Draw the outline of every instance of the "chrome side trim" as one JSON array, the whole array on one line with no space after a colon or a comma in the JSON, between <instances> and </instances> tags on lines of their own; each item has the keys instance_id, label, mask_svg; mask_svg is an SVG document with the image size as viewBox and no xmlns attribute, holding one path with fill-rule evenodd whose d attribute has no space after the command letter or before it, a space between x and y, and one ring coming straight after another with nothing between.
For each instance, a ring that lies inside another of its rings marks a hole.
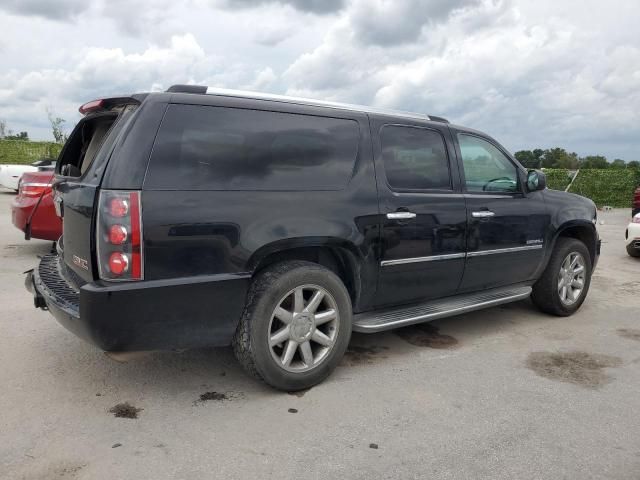
<instances>
[{"instance_id":1,"label":"chrome side trim","mask_svg":"<svg viewBox=\"0 0 640 480\"><path fill-rule=\"evenodd\" d=\"M512 247L508 248L478 251L463 253L450 254L419 257L406 258L390 260L385 260L380 262L380 266L386 266L435 261L455 259L459 258L483 256L488 255L533 250L542 249L544 244L537 244L535 245L531 245L519 247Z\"/></svg>"},{"instance_id":2,"label":"chrome side trim","mask_svg":"<svg viewBox=\"0 0 640 480\"><path fill-rule=\"evenodd\" d=\"M467 257L473 257L505 253L509 253L523 251L542 249L544 244L537 244L535 245L531 245L519 247L514 247L501 249L485 250L479 251L467 252Z\"/></svg>"},{"instance_id":3,"label":"chrome side trim","mask_svg":"<svg viewBox=\"0 0 640 480\"><path fill-rule=\"evenodd\" d=\"M384 266L397 265L413 263L426 262L436 261L454 259L463 258L467 255L464 253L457 253L455 254L436 255L430 256L420 257L406 258L390 260L381 261L379 265Z\"/></svg>"}]
</instances>

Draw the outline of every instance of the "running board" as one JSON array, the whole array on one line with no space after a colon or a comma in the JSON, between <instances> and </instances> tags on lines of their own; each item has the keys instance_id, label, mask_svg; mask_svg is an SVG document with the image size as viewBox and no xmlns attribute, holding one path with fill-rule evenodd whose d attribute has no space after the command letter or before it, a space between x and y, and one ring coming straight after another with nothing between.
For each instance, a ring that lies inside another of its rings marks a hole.
<instances>
[{"instance_id":1,"label":"running board","mask_svg":"<svg viewBox=\"0 0 640 480\"><path fill-rule=\"evenodd\" d=\"M521 286L496 289L477 293L460 295L422 303L357 314L354 317L353 331L367 333L372 333L434 320L520 300L529 297L533 288L529 286Z\"/></svg>"}]
</instances>

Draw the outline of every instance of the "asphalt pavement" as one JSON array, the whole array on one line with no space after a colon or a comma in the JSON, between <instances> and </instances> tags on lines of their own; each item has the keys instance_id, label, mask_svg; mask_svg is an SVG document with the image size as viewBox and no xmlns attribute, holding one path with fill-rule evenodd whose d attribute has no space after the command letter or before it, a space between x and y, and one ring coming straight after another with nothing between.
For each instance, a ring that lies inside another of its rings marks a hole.
<instances>
[{"instance_id":1,"label":"asphalt pavement","mask_svg":"<svg viewBox=\"0 0 640 480\"><path fill-rule=\"evenodd\" d=\"M119 364L65 330L46 312L34 309L31 295L24 289L24 271L37 265L37 256L49 252L50 242L27 240L10 224L9 205L13 195L0 191L0 479L8 479L362 479L640 479L640 260L626 256L623 234L631 212L627 209L601 213L602 254L587 300L579 312L570 318L556 318L540 313L527 301L433 322L427 326L370 335L355 334L342 366L324 383L297 395L278 392L248 378L237 364L230 349L207 349L175 353L153 353Z\"/></svg>"}]
</instances>

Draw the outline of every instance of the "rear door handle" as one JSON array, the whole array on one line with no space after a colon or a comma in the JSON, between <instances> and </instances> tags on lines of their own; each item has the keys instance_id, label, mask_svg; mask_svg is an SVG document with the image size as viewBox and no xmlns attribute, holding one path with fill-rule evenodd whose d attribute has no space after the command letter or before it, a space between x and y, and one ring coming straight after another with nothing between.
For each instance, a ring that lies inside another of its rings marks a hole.
<instances>
[{"instance_id":1,"label":"rear door handle","mask_svg":"<svg viewBox=\"0 0 640 480\"><path fill-rule=\"evenodd\" d=\"M484 218L491 217L495 216L495 213L491 211L487 210L483 210L481 211L476 211L472 212L472 217L477 218Z\"/></svg>"},{"instance_id":2,"label":"rear door handle","mask_svg":"<svg viewBox=\"0 0 640 480\"><path fill-rule=\"evenodd\" d=\"M412 212L404 211L399 211L397 212L387 213L386 216L389 219L393 220L397 220L412 219L416 217L416 214Z\"/></svg>"}]
</instances>

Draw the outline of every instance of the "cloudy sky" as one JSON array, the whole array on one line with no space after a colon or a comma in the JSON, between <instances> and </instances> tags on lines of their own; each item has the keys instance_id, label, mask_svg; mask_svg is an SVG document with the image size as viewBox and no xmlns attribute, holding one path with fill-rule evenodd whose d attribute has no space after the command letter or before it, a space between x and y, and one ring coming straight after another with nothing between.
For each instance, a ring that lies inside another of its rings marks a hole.
<instances>
[{"instance_id":1,"label":"cloudy sky","mask_svg":"<svg viewBox=\"0 0 640 480\"><path fill-rule=\"evenodd\" d=\"M104 95L163 89L175 83L192 83L230 88L237 88L388 107L434 114L490 133L513 151L526 148L562 146L581 155L598 153L627 160L640 158L640 0L325 0L21 0L0 0L0 65L0 115L14 131L27 130L33 139L52 139L46 116L47 107L67 120L68 129L78 120L77 107L86 101Z\"/></svg>"}]
</instances>

